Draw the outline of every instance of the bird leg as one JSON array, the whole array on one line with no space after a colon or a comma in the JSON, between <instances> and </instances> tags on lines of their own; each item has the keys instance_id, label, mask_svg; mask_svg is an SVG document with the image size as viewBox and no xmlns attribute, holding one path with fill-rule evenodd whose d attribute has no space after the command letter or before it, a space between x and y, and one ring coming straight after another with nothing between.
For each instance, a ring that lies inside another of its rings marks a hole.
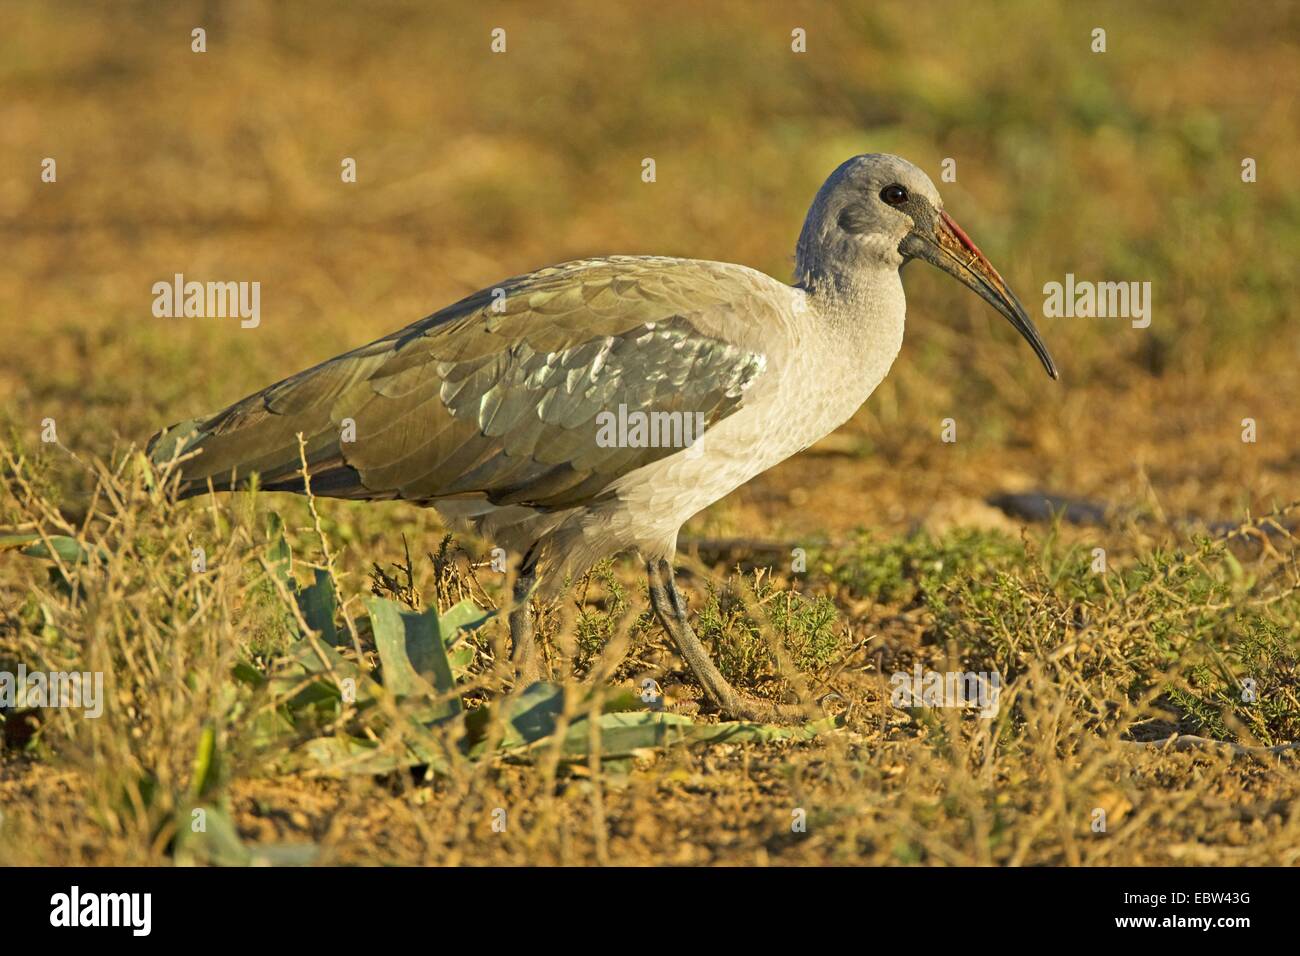
<instances>
[{"instance_id":1,"label":"bird leg","mask_svg":"<svg viewBox=\"0 0 1300 956\"><path fill-rule=\"evenodd\" d=\"M527 555L522 562L514 582L511 607L508 617L512 646L512 659L517 675L517 687L522 688L540 680L540 663L538 658L530 599L536 580L535 568Z\"/></svg>"},{"instance_id":2,"label":"bird leg","mask_svg":"<svg viewBox=\"0 0 1300 956\"><path fill-rule=\"evenodd\" d=\"M674 641L683 657L710 700L724 716L746 720L766 720L802 718L806 716L802 708L749 698L736 691L716 667L703 644L690 626L684 601L676 586L671 562L660 559L647 561L649 595L656 617Z\"/></svg>"}]
</instances>

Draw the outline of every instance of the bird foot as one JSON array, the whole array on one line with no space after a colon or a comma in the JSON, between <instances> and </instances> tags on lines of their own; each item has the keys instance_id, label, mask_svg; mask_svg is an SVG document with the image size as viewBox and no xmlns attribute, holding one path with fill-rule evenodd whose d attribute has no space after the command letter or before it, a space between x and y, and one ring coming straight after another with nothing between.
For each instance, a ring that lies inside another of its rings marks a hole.
<instances>
[{"instance_id":1,"label":"bird foot","mask_svg":"<svg viewBox=\"0 0 1300 956\"><path fill-rule=\"evenodd\" d=\"M803 723L814 718L810 714L808 708L798 704L779 703L737 694L718 706L719 713L724 717L735 720L785 724Z\"/></svg>"}]
</instances>

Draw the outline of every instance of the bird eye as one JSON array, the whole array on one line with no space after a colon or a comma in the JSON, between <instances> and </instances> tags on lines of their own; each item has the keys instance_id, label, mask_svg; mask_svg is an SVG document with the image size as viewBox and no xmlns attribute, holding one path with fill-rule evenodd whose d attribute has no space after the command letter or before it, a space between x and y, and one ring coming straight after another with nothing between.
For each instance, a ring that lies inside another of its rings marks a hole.
<instances>
[{"instance_id":1,"label":"bird eye","mask_svg":"<svg viewBox=\"0 0 1300 956\"><path fill-rule=\"evenodd\" d=\"M894 206L900 206L908 201L909 195L906 189L902 186L898 184L890 184L883 188L880 194L882 200L888 204Z\"/></svg>"}]
</instances>

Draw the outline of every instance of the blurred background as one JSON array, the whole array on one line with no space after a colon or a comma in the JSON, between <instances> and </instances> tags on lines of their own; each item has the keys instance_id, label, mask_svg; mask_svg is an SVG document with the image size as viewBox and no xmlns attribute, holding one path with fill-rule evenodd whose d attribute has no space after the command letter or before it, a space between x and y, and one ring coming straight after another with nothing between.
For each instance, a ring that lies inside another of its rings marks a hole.
<instances>
[{"instance_id":1,"label":"blurred background","mask_svg":"<svg viewBox=\"0 0 1300 956\"><path fill-rule=\"evenodd\" d=\"M0 425L34 443L42 418L54 417L65 446L107 456L177 420L216 410L269 382L391 331L509 275L589 254L652 253L741 262L788 280L796 235L813 192L839 161L862 151L894 151L919 164L1036 317L1064 376L1052 384L1000 316L933 269L909 268L906 346L890 377L847 429L698 518L696 531L729 533L761 521L775 532L996 520L983 503L990 494L1038 488L1161 514L1228 518L1295 497L1300 466L1295 300L1300 201L1295 178L1299 20L1295 4L1061 3L564 3L270 3L246 2L6 5L0 48ZM262 282L261 327L242 330L236 320L154 318L151 285L180 273L190 279ZM1043 284L1072 274L1093 281L1150 281L1152 325L1134 330L1125 319L1042 318ZM938 440L945 417L958 421L956 445ZM340 181L342 158L356 158L358 182ZM57 160L57 184L40 181L43 158ZM1257 420L1258 443L1240 441L1245 417ZM943 159L956 159L957 181L939 182ZM1257 161L1258 182L1241 182L1244 157ZM193 28L205 28L207 53L191 52ZM657 182L641 181L643 158L656 159ZM506 53L490 51L493 29L505 29ZM806 53L791 52L793 29L806 30ZM1091 52L1096 27L1106 30L1106 53Z\"/></svg>"}]
</instances>

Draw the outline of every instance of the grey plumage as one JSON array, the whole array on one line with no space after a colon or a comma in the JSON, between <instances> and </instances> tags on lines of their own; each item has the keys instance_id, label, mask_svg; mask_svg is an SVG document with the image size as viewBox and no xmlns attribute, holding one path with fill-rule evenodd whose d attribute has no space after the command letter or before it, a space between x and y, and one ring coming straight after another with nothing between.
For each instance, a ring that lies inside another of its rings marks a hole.
<instances>
[{"instance_id":1,"label":"grey plumage","mask_svg":"<svg viewBox=\"0 0 1300 956\"><path fill-rule=\"evenodd\" d=\"M543 596L605 554L636 547L647 560L656 610L716 704L733 713L756 714L761 708L738 697L710 664L690 629L670 572L677 532L684 521L749 478L819 439L853 414L887 372L901 344L905 306L898 271L909 258L925 258L987 298L1027 336L1054 375L1054 368L1018 302L972 242L947 218L934 186L922 172L897 157L870 154L845 162L818 192L799 239L795 287L738 265L671 258L619 256L570 262L504 281L390 335L274 384L207 418L185 423L155 437L149 448L159 462L197 451L182 467L181 495L238 489L255 471L266 490L302 491L299 433L305 440L311 488L318 495L360 500L401 499L433 506L519 556L525 600L539 574ZM597 417L618 411L699 416L705 441L694 449L599 442ZM532 678L536 665L526 613L510 615L522 672Z\"/></svg>"}]
</instances>

